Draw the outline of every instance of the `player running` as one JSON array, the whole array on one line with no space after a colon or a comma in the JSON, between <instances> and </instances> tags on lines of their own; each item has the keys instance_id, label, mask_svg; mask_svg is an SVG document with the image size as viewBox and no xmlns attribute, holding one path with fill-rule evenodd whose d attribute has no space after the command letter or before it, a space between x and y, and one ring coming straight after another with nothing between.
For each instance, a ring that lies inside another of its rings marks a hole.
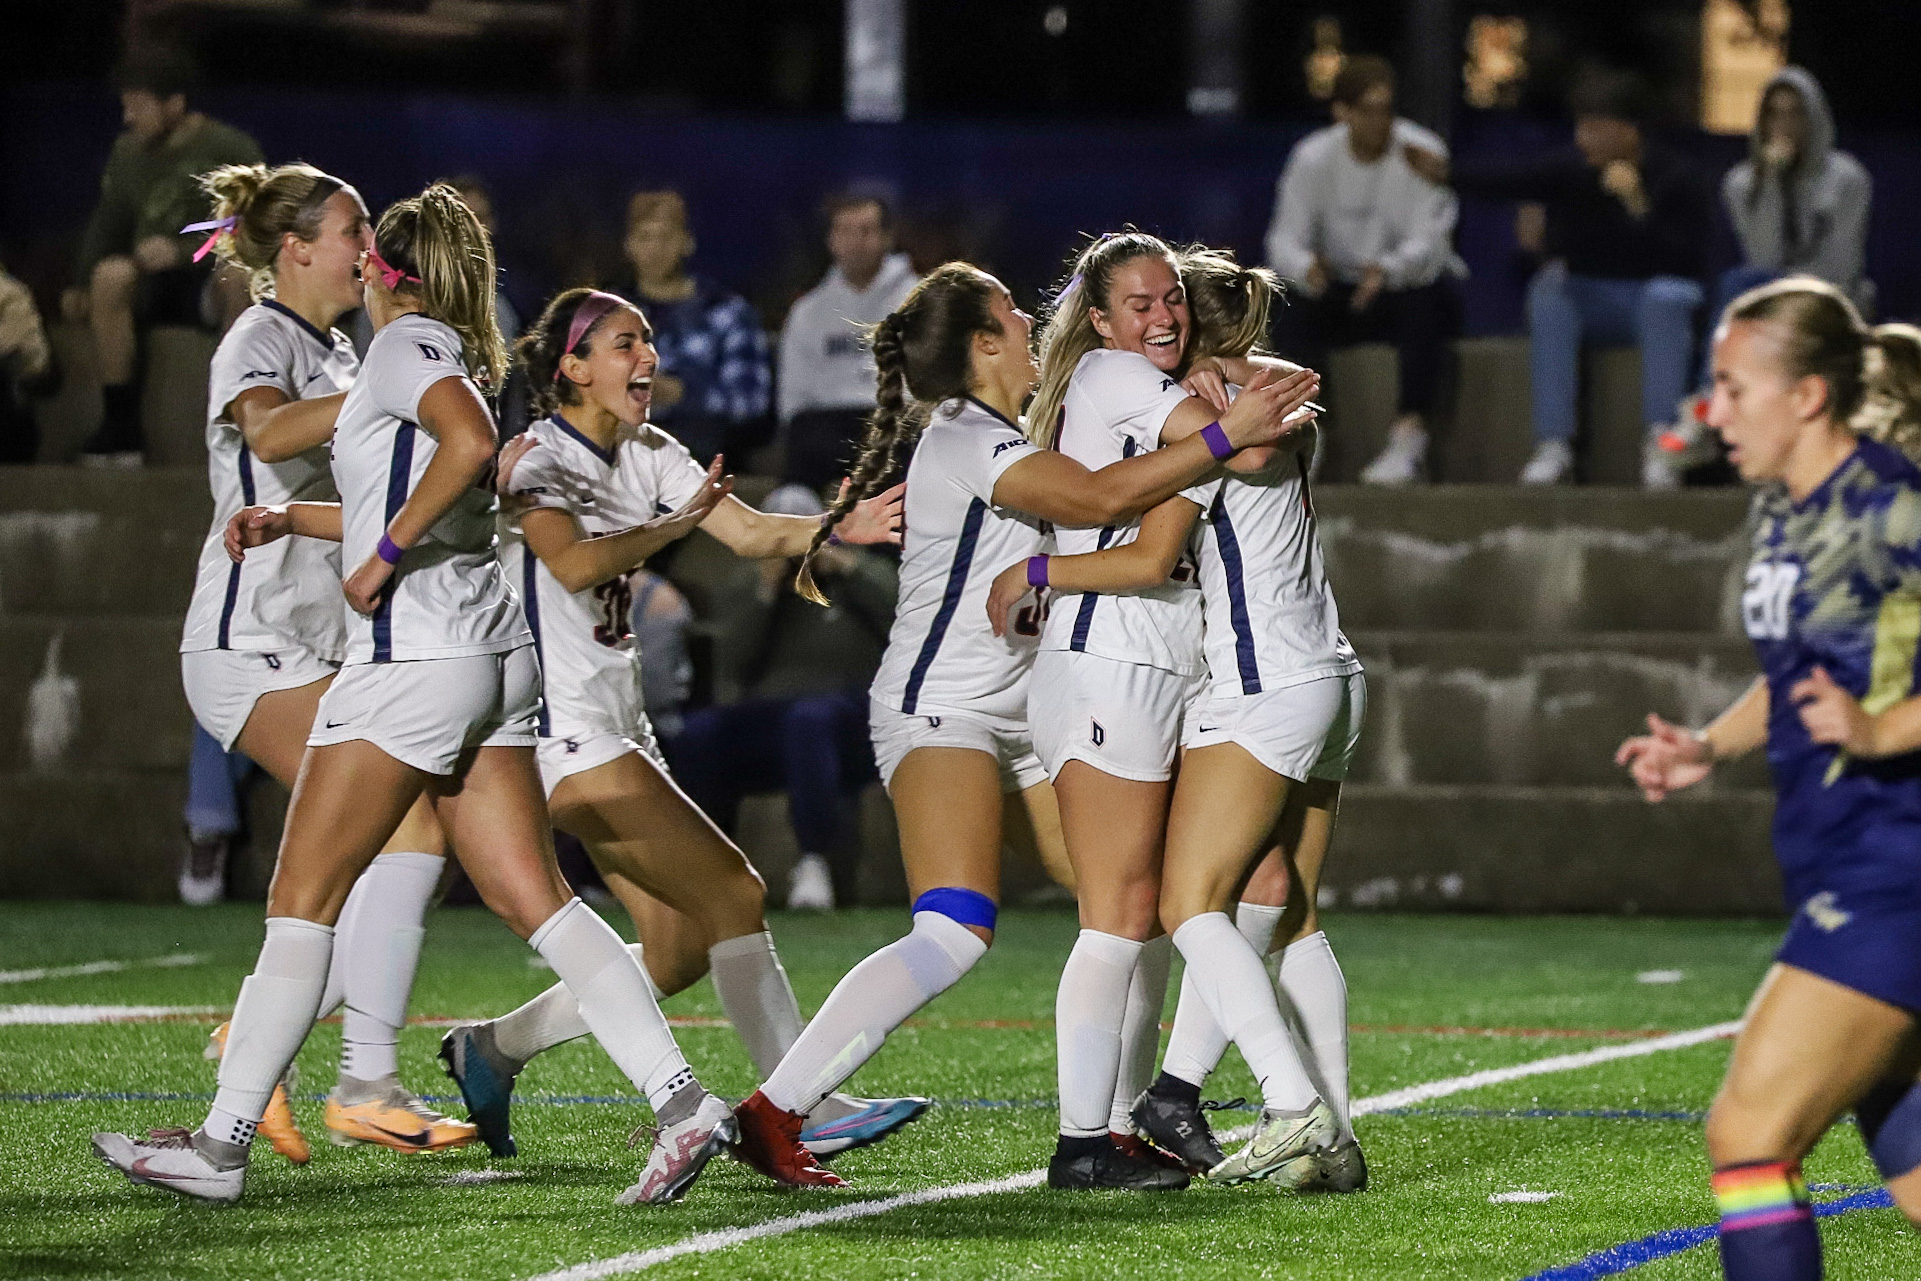
<instances>
[{"instance_id":1,"label":"player running","mask_svg":"<svg viewBox=\"0 0 1921 1281\"><path fill-rule=\"evenodd\" d=\"M498 386L507 363L494 316L494 258L487 233L451 188L439 185L386 211L362 260L367 304L377 335L340 415L332 453L341 504L296 503L229 526L235 544L254 547L296 533L343 542L350 619L346 666L322 699L294 793L269 896L265 943L237 1003L217 1095L199 1130L158 1130L146 1141L108 1132L94 1135L94 1152L132 1179L207 1201L232 1202L242 1195L250 1143L271 1091L312 1025L326 982L337 917L353 881L418 796L429 795L483 899L540 953L575 994L594 1036L652 1104L659 1128L648 1164L620 1202L674 1200L735 1134L730 1109L699 1087L656 1004L642 970L615 933L569 891L557 868L534 756L540 689L533 639L494 552L495 500L485 485L495 458L495 427L475 382Z\"/></svg>"},{"instance_id":2,"label":"player running","mask_svg":"<svg viewBox=\"0 0 1921 1281\"><path fill-rule=\"evenodd\" d=\"M1032 832L1044 852L1058 845L1057 813L1028 729L1026 704L1041 619L1029 612L1006 635L994 635L984 614L986 591L1000 565L1025 562L1045 545L1044 521L1084 526L1129 519L1212 470L1216 456L1201 439L1093 472L1068 456L1033 446L1016 421L1036 378L1031 323L999 281L966 263L948 263L931 273L876 330L877 402L850 490L834 506L837 514L882 483L910 450L900 599L890 641L872 689L871 723L877 762L896 809L913 908L913 931L865 960L844 978L766 1083L738 1109L742 1158L787 1183L837 1187L842 1180L815 1165L797 1141L808 1114L877 1050L891 1031L966 973L988 949L997 919L1003 833ZM1310 374L1259 387L1221 421L1227 449L1274 440L1316 385ZM1115 1149L1103 1170L1125 1169L1128 1184L1185 1185L1186 1176ZM1111 1100L1101 1099L1099 1132L1105 1137Z\"/></svg>"},{"instance_id":3,"label":"player running","mask_svg":"<svg viewBox=\"0 0 1921 1281\"><path fill-rule=\"evenodd\" d=\"M1800 1162L1843 1111L1854 1108L1864 1141L1894 1199L1911 1221L1921 1224L1921 1039L1921 698L1915 697L1921 617L1921 473L1914 461L1857 427L1872 425L1911 441L1921 412L1921 351L1907 326L1871 331L1839 290L1809 277L1791 277L1743 294L1727 308L1715 338L1709 424L1721 433L1743 478L1757 485L1742 614L1764 674L1707 728L1692 733L1650 714L1649 734L1627 740L1616 755L1651 802L1705 779L1716 763L1765 745L1778 792L1773 841L1793 918L1774 964L1753 1000L1705 1129L1721 1220L1720 1253L1729 1281L1801 1281L1822 1276L1821 1245Z\"/></svg>"},{"instance_id":4,"label":"player running","mask_svg":"<svg viewBox=\"0 0 1921 1281\"><path fill-rule=\"evenodd\" d=\"M1184 724L1182 762L1170 812L1162 893L1162 923L1176 927L1197 914L1190 900L1219 916L1250 864L1268 853L1238 912L1243 933L1257 958L1266 954L1292 889L1286 938L1331 954L1313 922L1311 903L1365 699L1360 664L1341 632L1325 577L1305 473L1312 437L1302 432L1283 451L1247 450L1210 478L1146 515L1134 541L1087 554L1049 557L1045 574L1058 591L1135 592L1165 584L1186 553L1196 522L1208 686ZM1365 1166L1343 1120L1338 1158L1329 1164L1263 1131L1231 1167L1211 1136L1198 1091L1225 1051L1228 1037L1210 1012L1208 989L1224 974L1246 981L1239 956L1203 959L1190 955L1163 1075L1132 1104L1133 1126L1192 1170L1235 1181L1277 1175L1290 1187L1310 1181L1348 1191L1365 1184ZM1226 403L1217 360L1247 357L1264 338L1278 282L1264 269L1242 267L1227 254L1191 249L1178 257L1193 328L1194 367ZM1305 1075L1284 1025L1278 1042L1263 1021L1254 1051L1242 1047L1264 1084L1268 1106L1298 1130L1319 1095L1340 1122L1346 1101L1345 987L1338 990L1339 1042L1317 1035L1334 994L1301 980L1298 966L1280 996L1296 996L1316 1059ZM1028 590L1021 566L998 577L987 605L995 626ZM1276 1003L1262 970L1255 1008ZM1267 1154L1257 1166L1245 1159L1250 1151ZM1311 1134L1326 1140L1319 1116Z\"/></svg>"},{"instance_id":5,"label":"player running","mask_svg":"<svg viewBox=\"0 0 1921 1281\"><path fill-rule=\"evenodd\" d=\"M226 554L228 520L245 508L337 499L327 452L341 405L360 368L354 349L333 323L363 300L357 261L370 242L369 214L355 188L308 165L226 165L200 180L216 202L203 249L249 272L255 303L235 320L211 364L207 442L215 515L202 551L181 647L183 682L196 720L228 750L238 749L291 789L313 724L315 708L340 666L346 639L337 544L296 536L260 548L243 562ZM444 841L429 806L416 804L348 896L321 1011L330 1012L345 999L340 1077L326 1104L326 1125L336 1143L374 1142L408 1152L461 1146L476 1137L472 1126L436 1114L400 1084L396 1053L424 932L421 923L444 867ZM277 1152L300 1164L311 1156L282 1089L277 1088L260 1126ZM218 1058L229 1032L225 1023L214 1033L208 1055Z\"/></svg>"},{"instance_id":6,"label":"player running","mask_svg":"<svg viewBox=\"0 0 1921 1281\"><path fill-rule=\"evenodd\" d=\"M581 288L558 294L518 346L518 358L545 414L503 457L500 490L507 499L502 563L520 591L541 664L544 696L536 755L555 825L581 838L609 887L634 919L641 942L632 948L662 995L680 991L711 970L722 1007L760 1074L770 1073L801 1031L803 1019L763 915L764 884L742 853L673 782L642 706L639 655L629 632L629 575L657 550L700 527L744 557L799 557L822 527L820 519L762 513L733 496L718 459L705 473L676 439L648 422L656 354L647 320L635 306L616 295ZM517 1073L538 1053L589 1031L567 986L557 984L508 1015L448 1031L440 1055L494 1154L511 1156L510 1104ZM877 1141L927 1108L927 1099L858 1100L843 1095L828 1100L803 1139L822 1155ZM899 488L855 505L833 529L840 540L862 544L898 543Z\"/></svg>"}]
</instances>

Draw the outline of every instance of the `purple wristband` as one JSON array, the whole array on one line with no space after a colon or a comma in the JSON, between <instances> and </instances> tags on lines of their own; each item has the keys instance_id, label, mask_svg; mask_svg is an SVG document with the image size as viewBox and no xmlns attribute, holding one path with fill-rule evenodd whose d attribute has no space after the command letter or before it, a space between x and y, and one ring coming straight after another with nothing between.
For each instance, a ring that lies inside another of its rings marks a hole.
<instances>
[{"instance_id":1,"label":"purple wristband","mask_svg":"<svg viewBox=\"0 0 1921 1281\"><path fill-rule=\"evenodd\" d=\"M837 547L843 545L843 541L834 528L830 527L824 546ZM823 513L821 520L823 527L827 525L832 513Z\"/></svg>"},{"instance_id":2,"label":"purple wristband","mask_svg":"<svg viewBox=\"0 0 1921 1281\"><path fill-rule=\"evenodd\" d=\"M1045 554L1030 556L1026 563L1026 579L1031 588L1042 588L1048 586L1048 567L1049 557Z\"/></svg>"},{"instance_id":3,"label":"purple wristband","mask_svg":"<svg viewBox=\"0 0 1921 1281\"><path fill-rule=\"evenodd\" d=\"M1215 459L1224 461L1237 452L1217 420L1202 428L1199 434Z\"/></svg>"},{"instance_id":4,"label":"purple wristband","mask_svg":"<svg viewBox=\"0 0 1921 1281\"><path fill-rule=\"evenodd\" d=\"M376 553L382 560L390 565L398 565L405 551L394 543L389 535L384 530L377 546Z\"/></svg>"}]
</instances>

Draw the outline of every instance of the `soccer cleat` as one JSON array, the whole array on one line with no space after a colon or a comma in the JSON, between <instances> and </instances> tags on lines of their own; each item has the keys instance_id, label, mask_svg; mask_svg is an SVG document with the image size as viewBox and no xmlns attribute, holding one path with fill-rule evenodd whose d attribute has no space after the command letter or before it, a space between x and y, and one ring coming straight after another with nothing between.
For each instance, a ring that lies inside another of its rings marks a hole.
<instances>
[{"instance_id":1,"label":"soccer cleat","mask_svg":"<svg viewBox=\"0 0 1921 1281\"><path fill-rule=\"evenodd\" d=\"M1211 1182L1231 1184L1265 1179L1286 1190L1298 1190L1318 1173L1324 1156L1338 1140L1339 1124L1331 1109L1318 1098L1304 1115L1288 1115L1265 1109L1256 1132L1243 1148L1208 1171L1206 1177Z\"/></svg>"},{"instance_id":2,"label":"soccer cleat","mask_svg":"<svg viewBox=\"0 0 1921 1281\"><path fill-rule=\"evenodd\" d=\"M1070 1155L1057 1151L1050 1161L1047 1173L1047 1186L1057 1190L1126 1190L1146 1192L1178 1191L1190 1186L1190 1177L1185 1171L1170 1167L1154 1156L1137 1156L1109 1141L1087 1152Z\"/></svg>"},{"instance_id":3,"label":"soccer cleat","mask_svg":"<svg viewBox=\"0 0 1921 1281\"><path fill-rule=\"evenodd\" d=\"M846 1180L820 1166L812 1153L799 1141L805 1118L774 1106L759 1090L733 1111L738 1130L733 1149L734 1157L781 1184L800 1187L845 1187Z\"/></svg>"},{"instance_id":4,"label":"soccer cleat","mask_svg":"<svg viewBox=\"0 0 1921 1281\"><path fill-rule=\"evenodd\" d=\"M311 1158L311 1145L298 1125L290 1105L289 1086L297 1081L296 1070L290 1065L281 1083L276 1085L256 1132L267 1139L275 1152L295 1164L306 1164ZM223 1058L231 1021L221 1023L210 1035L203 1057L217 1061Z\"/></svg>"},{"instance_id":5,"label":"soccer cleat","mask_svg":"<svg viewBox=\"0 0 1921 1281\"><path fill-rule=\"evenodd\" d=\"M806 1118L798 1139L819 1161L849 1150L877 1143L922 1115L931 1105L931 1099L915 1096L868 1100L840 1094L830 1096Z\"/></svg>"},{"instance_id":6,"label":"soccer cleat","mask_svg":"<svg viewBox=\"0 0 1921 1281\"><path fill-rule=\"evenodd\" d=\"M1216 1141L1202 1109L1198 1104L1149 1088L1136 1098L1130 1114L1138 1135L1156 1147L1175 1156L1190 1173L1206 1173L1227 1158Z\"/></svg>"},{"instance_id":7,"label":"soccer cleat","mask_svg":"<svg viewBox=\"0 0 1921 1281\"><path fill-rule=\"evenodd\" d=\"M653 1131L654 1140L648 1162L637 1182L616 1197L616 1204L663 1203L679 1199L711 1159L729 1147L739 1134L738 1125L726 1102L712 1095L705 1096L693 1115L682 1121ZM648 1131L648 1126L634 1132L636 1137Z\"/></svg>"},{"instance_id":8,"label":"soccer cleat","mask_svg":"<svg viewBox=\"0 0 1921 1281\"><path fill-rule=\"evenodd\" d=\"M465 1146L479 1136L475 1125L439 1115L391 1076L375 1082L359 1082L343 1076L326 1101L325 1121L332 1144L345 1147L375 1144L408 1153L439 1151Z\"/></svg>"},{"instance_id":9,"label":"soccer cleat","mask_svg":"<svg viewBox=\"0 0 1921 1281\"><path fill-rule=\"evenodd\" d=\"M1109 1137L1114 1146L1129 1156L1155 1162L1168 1169L1186 1172L1187 1168L1180 1158L1160 1149L1132 1133L1124 1134L1110 1131Z\"/></svg>"},{"instance_id":10,"label":"soccer cleat","mask_svg":"<svg viewBox=\"0 0 1921 1281\"><path fill-rule=\"evenodd\" d=\"M1338 1143L1322 1155L1316 1172L1299 1185L1299 1190L1335 1193L1350 1193L1364 1191L1368 1185L1368 1167L1357 1140L1349 1139Z\"/></svg>"},{"instance_id":11,"label":"soccer cleat","mask_svg":"<svg viewBox=\"0 0 1921 1281\"><path fill-rule=\"evenodd\" d=\"M512 1157L518 1152L510 1129L510 1114L514 1084L522 1066L499 1052L489 1023L471 1023L457 1026L445 1033L437 1053L448 1076L458 1085L479 1136L495 1157Z\"/></svg>"},{"instance_id":12,"label":"soccer cleat","mask_svg":"<svg viewBox=\"0 0 1921 1281\"><path fill-rule=\"evenodd\" d=\"M225 1204L237 1201L241 1196L247 1167L244 1148L231 1148L240 1155L237 1163L217 1165L201 1147L201 1143L213 1144L185 1128L152 1129L146 1141L110 1131L92 1134L91 1146L96 1156L125 1175L132 1183L150 1185L202 1201Z\"/></svg>"}]
</instances>

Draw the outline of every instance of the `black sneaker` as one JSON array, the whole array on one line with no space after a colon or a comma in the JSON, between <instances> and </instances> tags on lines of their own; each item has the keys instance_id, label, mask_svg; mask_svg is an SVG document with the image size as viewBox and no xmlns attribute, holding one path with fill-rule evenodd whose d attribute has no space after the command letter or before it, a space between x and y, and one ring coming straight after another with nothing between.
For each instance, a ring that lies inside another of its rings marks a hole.
<instances>
[{"instance_id":1,"label":"black sneaker","mask_svg":"<svg viewBox=\"0 0 1921 1281\"><path fill-rule=\"evenodd\" d=\"M1169 1167L1151 1158L1128 1154L1104 1138L1097 1145L1056 1151L1048 1166L1047 1183L1050 1188L1061 1190L1100 1190L1113 1189L1146 1192L1183 1191L1191 1181L1186 1173Z\"/></svg>"},{"instance_id":2,"label":"black sneaker","mask_svg":"<svg viewBox=\"0 0 1921 1281\"><path fill-rule=\"evenodd\" d=\"M1203 1173L1225 1160L1225 1154L1214 1138L1195 1090L1192 1098L1161 1089L1156 1084L1145 1091L1134 1101L1131 1118L1139 1135L1161 1149L1175 1156L1192 1172Z\"/></svg>"}]
</instances>

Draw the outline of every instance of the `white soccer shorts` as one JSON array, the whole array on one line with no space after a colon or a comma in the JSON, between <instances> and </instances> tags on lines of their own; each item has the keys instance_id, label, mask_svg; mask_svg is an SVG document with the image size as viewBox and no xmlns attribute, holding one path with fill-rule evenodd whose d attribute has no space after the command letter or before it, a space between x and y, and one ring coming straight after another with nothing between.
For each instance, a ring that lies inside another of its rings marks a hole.
<instances>
[{"instance_id":1,"label":"white soccer shorts","mask_svg":"<svg viewBox=\"0 0 1921 1281\"><path fill-rule=\"evenodd\" d=\"M941 712L906 714L877 700L870 700L870 733L880 780L891 791L891 778L908 753L922 747L958 748L981 751L993 757L999 766L1003 793L1019 792L1047 780L1047 773L1036 753L1027 723L1009 718L970 713Z\"/></svg>"},{"instance_id":2,"label":"white soccer shorts","mask_svg":"<svg viewBox=\"0 0 1921 1281\"><path fill-rule=\"evenodd\" d=\"M321 700L308 745L315 748L359 739L371 742L390 756L425 772L449 776L468 748L497 746L534 747L541 694L540 673L532 644L500 653L384 663L364 663L347 665Z\"/></svg>"},{"instance_id":3,"label":"white soccer shorts","mask_svg":"<svg viewBox=\"0 0 1921 1281\"><path fill-rule=\"evenodd\" d=\"M1050 779L1056 779L1067 762L1078 759L1112 776L1143 782L1164 781L1171 777L1186 710L1204 676L1186 676L1157 667L1120 661L1080 652L1044 649L1037 657L1029 682L1028 712L1036 749Z\"/></svg>"},{"instance_id":4,"label":"white soccer shorts","mask_svg":"<svg viewBox=\"0 0 1921 1281\"><path fill-rule=\"evenodd\" d=\"M182 675L187 701L198 723L227 750L232 751L259 698L268 693L298 688L335 676L341 665L317 656L305 648L296 647L272 651L203 650L181 654Z\"/></svg>"},{"instance_id":5,"label":"white soccer shorts","mask_svg":"<svg viewBox=\"0 0 1921 1281\"><path fill-rule=\"evenodd\" d=\"M1364 674L1328 676L1257 694L1224 693L1203 698L1191 712L1182 746L1193 749L1231 742L1243 748L1267 769L1293 780L1319 779L1342 782L1347 776L1365 720L1366 686Z\"/></svg>"},{"instance_id":6,"label":"white soccer shorts","mask_svg":"<svg viewBox=\"0 0 1921 1281\"><path fill-rule=\"evenodd\" d=\"M633 733L626 734L604 729L584 729L570 732L556 727L538 740L536 756L545 792L550 798L561 781L570 776L592 770L630 753L638 753L656 764L664 774L670 771L650 722L643 714Z\"/></svg>"}]
</instances>

